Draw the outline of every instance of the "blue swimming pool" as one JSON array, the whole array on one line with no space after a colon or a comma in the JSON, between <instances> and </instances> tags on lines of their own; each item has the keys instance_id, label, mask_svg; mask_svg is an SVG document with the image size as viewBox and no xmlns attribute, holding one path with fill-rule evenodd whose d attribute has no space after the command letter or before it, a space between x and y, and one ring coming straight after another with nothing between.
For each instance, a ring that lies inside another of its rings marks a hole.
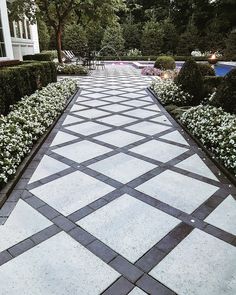
<instances>
[{"instance_id":1,"label":"blue swimming pool","mask_svg":"<svg viewBox=\"0 0 236 295\"><path fill-rule=\"evenodd\" d=\"M217 77L218 76L222 76L222 77L224 76L234 68L236 67L228 65L220 64L218 64L214 66L215 72ZM178 65L176 66L181 68L183 64L182 62L177 62L176 64Z\"/></svg>"},{"instance_id":2,"label":"blue swimming pool","mask_svg":"<svg viewBox=\"0 0 236 295\"><path fill-rule=\"evenodd\" d=\"M216 65L215 67L215 71L217 76L224 76L230 71L234 68L235 68L235 67L227 65Z\"/></svg>"}]
</instances>

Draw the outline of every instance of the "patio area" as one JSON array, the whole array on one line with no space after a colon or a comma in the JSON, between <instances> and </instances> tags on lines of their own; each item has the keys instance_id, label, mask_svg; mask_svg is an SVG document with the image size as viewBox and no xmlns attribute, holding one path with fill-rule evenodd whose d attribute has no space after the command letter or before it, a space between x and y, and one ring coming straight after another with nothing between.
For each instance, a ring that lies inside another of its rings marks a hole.
<instances>
[{"instance_id":1,"label":"patio area","mask_svg":"<svg viewBox=\"0 0 236 295\"><path fill-rule=\"evenodd\" d=\"M235 199L236 189L151 94L146 90L152 81L151 77L141 76L140 71L131 65L110 65L103 70L94 70L91 76L75 78L81 88L72 101L30 165L7 202L0 210L0 291L0 295L65 294L94 295L105 294L120 295L124 294L137 295L145 294L166 295L236 295L236 204Z\"/></svg>"}]
</instances>

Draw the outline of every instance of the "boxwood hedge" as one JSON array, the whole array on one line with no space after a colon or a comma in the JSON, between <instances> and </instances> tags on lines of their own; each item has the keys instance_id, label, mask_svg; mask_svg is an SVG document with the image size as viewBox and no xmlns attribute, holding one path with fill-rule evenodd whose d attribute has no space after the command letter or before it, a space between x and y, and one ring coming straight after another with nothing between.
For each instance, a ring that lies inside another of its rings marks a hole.
<instances>
[{"instance_id":1,"label":"boxwood hedge","mask_svg":"<svg viewBox=\"0 0 236 295\"><path fill-rule=\"evenodd\" d=\"M57 79L55 63L51 62L34 62L30 63L23 63L17 66L7 67L0 69L0 114L4 114L4 115L8 113L11 105L15 104L22 97L26 95L30 95L38 89L40 89L45 86L52 82L56 82Z\"/></svg>"}]
</instances>

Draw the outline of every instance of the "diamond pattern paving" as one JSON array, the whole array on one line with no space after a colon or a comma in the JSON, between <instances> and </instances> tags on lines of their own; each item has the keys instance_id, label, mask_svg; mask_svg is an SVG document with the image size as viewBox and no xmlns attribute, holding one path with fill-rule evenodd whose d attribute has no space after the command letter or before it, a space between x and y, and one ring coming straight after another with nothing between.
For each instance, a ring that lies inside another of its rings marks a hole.
<instances>
[{"instance_id":1,"label":"diamond pattern paving","mask_svg":"<svg viewBox=\"0 0 236 295\"><path fill-rule=\"evenodd\" d=\"M64 233L60 233L54 237L30 250L9 263L4 265L0 270L1 294L22 294L31 295L32 293L37 294L79 294L98 295L103 291L114 281L120 276L119 274L82 246Z\"/></svg>"},{"instance_id":2,"label":"diamond pattern paving","mask_svg":"<svg viewBox=\"0 0 236 295\"><path fill-rule=\"evenodd\" d=\"M218 190L218 188L214 186L189 177L172 171L167 170L160 174L138 187L137 189L144 193L160 200L170 205L188 213L192 212Z\"/></svg>"},{"instance_id":3,"label":"diamond pattern paving","mask_svg":"<svg viewBox=\"0 0 236 295\"><path fill-rule=\"evenodd\" d=\"M67 109L25 172L0 211L0 295L10 294L81 295L142 295L146 294L163 295L216 295L220 294L232 295L236 294L235 252L236 238L236 225L235 188L192 141L189 137L146 89L150 84L153 77L141 76L140 71L131 65L106 64L105 70L95 70L87 77L74 77L81 91L74 96Z\"/></svg>"},{"instance_id":4,"label":"diamond pattern paving","mask_svg":"<svg viewBox=\"0 0 236 295\"><path fill-rule=\"evenodd\" d=\"M91 165L90 168L91 168L114 179L123 183L126 183L132 180L137 177L142 175L150 170L154 169L156 166L152 164L148 163L144 161L122 153L120 153L116 155L103 160Z\"/></svg>"},{"instance_id":5,"label":"diamond pattern paving","mask_svg":"<svg viewBox=\"0 0 236 295\"><path fill-rule=\"evenodd\" d=\"M93 234L113 249L121 254L133 263L146 252L157 242L167 234L172 228L178 224L178 220L160 211L155 209L148 205L127 195L124 195L101 209L78 222L78 224Z\"/></svg>"},{"instance_id":6,"label":"diamond pattern paving","mask_svg":"<svg viewBox=\"0 0 236 295\"><path fill-rule=\"evenodd\" d=\"M51 206L63 214L68 215L81 208L91 203L97 199L105 195L113 190L112 187L85 174L78 171L71 174L69 174L53 181L31 190L33 194L43 200ZM47 192L50 191L50 194Z\"/></svg>"},{"instance_id":7,"label":"diamond pattern paving","mask_svg":"<svg viewBox=\"0 0 236 295\"><path fill-rule=\"evenodd\" d=\"M231 295L235 294L236 286L236 248L205 233L195 229L194 232L181 243L150 273L150 274L180 295L196 295L205 294L209 295L224 294Z\"/></svg>"}]
</instances>

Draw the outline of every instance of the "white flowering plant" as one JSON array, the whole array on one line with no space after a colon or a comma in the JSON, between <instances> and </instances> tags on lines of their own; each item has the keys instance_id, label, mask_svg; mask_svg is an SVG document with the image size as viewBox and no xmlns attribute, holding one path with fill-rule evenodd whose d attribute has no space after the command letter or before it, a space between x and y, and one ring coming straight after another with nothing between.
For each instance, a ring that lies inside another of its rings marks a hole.
<instances>
[{"instance_id":1,"label":"white flowering plant","mask_svg":"<svg viewBox=\"0 0 236 295\"><path fill-rule=\"evenodd\" d=\"M27 154L29 154L34 144L47 130L64 108L69 97L74 93L77 88L75 81L67 79L56 83L52 83L40 90L29 96L26 96L20 101L12 107L10 113L6 116L0 116L0 189L15 174L18 167Z\"/></svg>"},{"instance_id":2,"label":"white flowering plant","mask_svg":"<svg viewBox=\"0 0 236 295\"><path fill-rule=\"evenodd\" d=\"M192 100L192 99L191 95L183 91L180 87L176 85L172 79L162 79L164 80L159 79L155 79L151 84L151 88L157 96L161 103L165 105L172 104L179 106L184 106L188 104L188 102Z\"/></svg>"},{"instance_id":3,"label":"white flowering plant","mask_svg":"<svg viewBox=\"0 0 236 295\"><path fill-rule=\"evenodd\" d=\"M133 57L142 56L142 52L136 48L132 49L131 49L127 52L127 56L129 57Z\"/></svg>"},{"instance_id":4,"label":"white flowering plant","mask_svg":"<svg viewBox=\"0 0 236 295\"><path fill-rule=\"evenodd\" d=\"M227 168L231 171L236 175L236 116L223 111L223 109L208 105L199 105L188 110L181 116L180 120L189 130L194 136L198 138L207 149L213 153L215 157L221 161L224 165Z\"/></svg>"}]
</instances>

